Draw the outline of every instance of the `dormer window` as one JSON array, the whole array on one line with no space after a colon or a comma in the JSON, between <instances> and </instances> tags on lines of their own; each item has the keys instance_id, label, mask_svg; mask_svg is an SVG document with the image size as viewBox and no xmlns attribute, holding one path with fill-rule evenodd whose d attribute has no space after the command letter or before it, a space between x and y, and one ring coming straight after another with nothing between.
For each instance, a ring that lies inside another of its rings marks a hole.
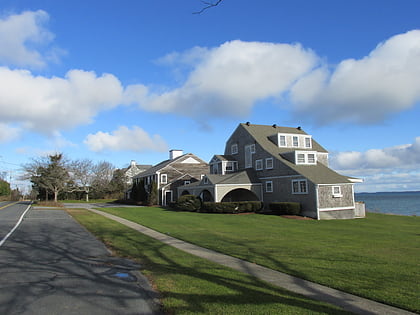
<instances>
[{"instance_id":1,"label":"dormer window","mask_svg":"<svg viewBox=\"0 0 420 315\"><path fill-rule=\"evenodd\" d=\"M287 143L286 145L286 136L284 135L279 135L279 147L286 147Z\"/></svg>"},{"instance_id":2,"label":"dormer window","mask_svg":"<svg viewBox=\"0 0 420 315\"><path fill-rule=\"evenodd\" d=\"M311 137L305 137L305 148L312 148L312 144Z\"/></svg>"},{"instance_id":3,"label":"dormer window","mask_svg":"<svg viewBox=\"0 0 420 315\"><path fill-rule=\"evenodd\" d=\"M315 165L317 162L316 156L315 152L300 151L296 151L295 154L295 163L299 165Z\"/></svg>"},{"instance_id":4,"label":"dormer window","mask_svg":"<svg viewBox=\"0 0 420 315\"><path fill-rule=\"evenodd\" d=\"M299 140L298 136L293 136L292 139L293 147L298 147L299 145Z\"/></svg>"}]
</instances>

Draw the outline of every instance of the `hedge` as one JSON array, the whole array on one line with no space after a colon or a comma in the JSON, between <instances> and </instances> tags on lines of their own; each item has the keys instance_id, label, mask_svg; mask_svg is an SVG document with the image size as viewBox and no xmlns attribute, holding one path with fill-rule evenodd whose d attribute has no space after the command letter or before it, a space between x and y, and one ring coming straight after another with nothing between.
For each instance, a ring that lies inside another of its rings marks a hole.
<instances>
[{"instance_id":1,"label":"hedge","mask_svg":"<svg viewBox=\"0 0 420 315\"><path fill-rule=\"evenodd\" d=\"M175 207L177 210L186 211L190 211L192 212L197 211L201 208L202 204L200 198L194 195L183 195L179 197L177 203L176 201Z\"/></svg>"},{"instance_id":2,"label":"hedge","mask_svg":"<svg viewBox=\"0 0 420 315\"><path fill-rule=\"evenodd\" d=\"M254 212L258 212L262 207L262 202L258 201L243 201L239 202L203 202L200 212L213 213L235 213Z\"/></svg>"},{"instance_id":3,"label":"hedge","mask_svg":"<svg viewBox=\"0 0 420 315\"><path fill-rule=\"evenodd\" d=\"M301 207L300 203L294 202L273 202L269 204L269 208L274 214L291 215L297 215L300 213Z\"/></svg>"}]
</instances>

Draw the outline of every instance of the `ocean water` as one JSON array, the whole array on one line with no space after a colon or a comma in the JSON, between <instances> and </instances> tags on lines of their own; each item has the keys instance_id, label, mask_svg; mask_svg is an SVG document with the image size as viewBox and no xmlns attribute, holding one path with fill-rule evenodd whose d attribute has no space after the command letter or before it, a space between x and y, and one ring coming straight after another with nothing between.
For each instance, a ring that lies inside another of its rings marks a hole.
<instances>
[{"instance_id":1,"label":"ocean water","mask_svg":"<svg viewBox=\"0 0 420 315\"><path fill-rule=\"evenodd\" d=\"M415 192L389 192L367 193L355 193L355 201L363 201L365 204L366 211L401 215L413 215L420 216L420 190Z\"/></svg>"}]
</instances>

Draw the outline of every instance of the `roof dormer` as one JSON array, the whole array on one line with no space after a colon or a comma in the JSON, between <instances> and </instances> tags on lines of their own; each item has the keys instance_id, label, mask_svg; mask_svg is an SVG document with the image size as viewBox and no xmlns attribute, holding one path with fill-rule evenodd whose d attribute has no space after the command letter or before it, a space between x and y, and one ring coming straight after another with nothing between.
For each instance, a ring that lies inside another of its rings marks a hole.
<instances>
[{"instance_id":1,"label":"roof dormer","mask_svg":"<svg viewBox=\"0 0 420 315\"><path fill-rule=\"evenodd\" d=\"M280 148L285 148L306 149L312 149L312 135L302 134L281 133L277 133L269 137L269 140L275 144Z\"/></svg>"}]
</instances>

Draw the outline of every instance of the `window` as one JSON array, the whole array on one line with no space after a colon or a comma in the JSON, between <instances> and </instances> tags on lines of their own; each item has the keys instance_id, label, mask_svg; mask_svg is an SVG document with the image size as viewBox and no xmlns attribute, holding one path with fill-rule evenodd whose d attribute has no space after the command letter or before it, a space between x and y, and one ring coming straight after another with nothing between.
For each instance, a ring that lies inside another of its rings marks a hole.
<instances>
[{"instance_id":1,"label":"window","mask_svg":"<svg viewBox=\"0 0 420 315\"><path fill-rule=\"evenodd\" d=\"M209 182L208 177L204 177L204 179L203 183L205 184L209 184Z\"/></svg>"},{"instance_id":2,"label":"window","mask_svg":"<svg viewBox=\"0 0 420 315\"><path fill-rule=\"evenodd\" d=\"M252 146L254 147L254 153L255 151L255 145L250 145L246 145L245 148L245 168L250 168L253 166L252 159L253 150L252 152Z\"/></svg>"},{"instance_id":3,"label":"window","mask_svg":"<svg viewBox=\"0 0 420 315\"><path fill-rule=\"evenodd\" d=\"M279 146L282 147L286 147L286 136L284 135L280 135L279 138Z\"/></svg>"},{"instance_id":4,"label":"window","mask_svg":"<svg viewBox=\"0 0 420 315\"><path fill-rule=\"evenodd\" d=\"M292 140L293 138L293 147L298 147L299 145L299 141L298 136L293 136Z\"/></svg>"},{"instance_id":5,"label":"window","mask_svg":"<svg viewBox=\"0 0 420 315\"><path fill-rule=\"evenodd\" d=\"M167 182L167 174L161 174L161 184L166 184Z\"/></svg>"},{"instance_id":6,"label":"window","mask_svg":"<svg viewBox=\"0 0 420 315\"><path fill-rule=\"evenodd\" d=\"M265 184L265 191L268 192L273 192L273 182L271 181L266 181Z\"/></svg>"},{"instance_id":7,"label":"window","mask_svg":"<svg viewBox=\"0 0 420 315\"><path fill-rule=\"evenodd\" d=\"M333 197L342 197L341 188L340 186L332 186L332 193Z\"/></svg>"},{"instance_id":8,"label":"window","mask_svg":"<svg viewBox=\"0 0 420 315\"><path fill-rule=\"evenodd\" d=\"M300 164L304 164L305 162L305 154L297 154L297 163Z\"/></svg>"},{"instance_id":9,"label":"window","mask_svg":"<svg viewBox=\"0 0 420 315\"><path fill-rule=\"evenodd\" d=\"M259 159L255 161L255 169L258 170L262 170L263 168L263 160L261 159Z\"/></svg>"},{"instance_id":10,"label":"window","mask_svg":"<svg viewBox=\"0 0 420 315\"><path fill-rule=\"evenodd\" d=\"M308 154L307 156L308 160L308 164L314 164L316 163L315 158L315 154Z\"/></svg>"},{"instance_id":11,"label":"window","mask_svg":"<svg viewBox=\"0 0 420 315\"><path fill-rule=\"evenodd\" d=\"M231 148L231 152L232 156L233 154L237 154L238 152L238 145L236 144L232 144Z\"/></svg>"},{"instance_id":12,"label":"window","mask_svg":"<svg viewBox=\"0 0 420 315\"><path fill-rule=\"evenodd\" d=\"M265 163L266 164L265 167L267 169L273 169L273 158L266 158Z\"/></svg>"},{"instance_id":13,"label":"window","mask_svg":"<svg viewBox=\"0 0 420 315\"><path fill-rule=\"evenodd\" d=\"M307 148L311 148L311 138L309 137L305 137L305 147Z\"/></svg>"},{"instance_id":14,"label":"window","mask_svg":"<svg viewBox=\"0 0 420 315\"><path fill-rule=\"evenodd\" d=\"M187 185L191 183L191 181L189 180L185 180L184 183L184 185Z\"/></svg>"},{"instance_id":15,"label":"window","mask_svg":"<svg viewBox=\"0 0 420 315\"><path fill-rule=\"evenodd\" d=\"M307 181L305 180L292 180L292 193L295 194L306 194L308 193L307 188Z\"/></svg>"},{"instance_id":16,"label":"window","mask_svg":"<svg viewBox=\"0 0 420 315\"><path fill-rule=\"evenodd\" d=\"M253 145L250 145L251 152L253 155L256 151L255 146L255 144L252 144Z\"/></svg>"}]
</instances>

